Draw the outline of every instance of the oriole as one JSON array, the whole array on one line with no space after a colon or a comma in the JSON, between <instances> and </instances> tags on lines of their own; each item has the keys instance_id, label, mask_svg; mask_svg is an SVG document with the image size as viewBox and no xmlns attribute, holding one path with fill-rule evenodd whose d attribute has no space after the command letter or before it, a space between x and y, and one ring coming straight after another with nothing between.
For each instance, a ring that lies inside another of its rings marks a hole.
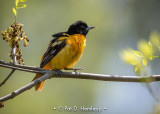
<instances>
[{"instance_id":1,"label":"oriole","mask_svg":"<svg viewBox=\"0 0 160 114\"><path fill-rule=\"evenodd\" d=\"M89 30L95 28L95 27L88 26L85 22L81 21L77 21L71 25L70 26L67 32L62 32L52 35L54 38L51 40L47 49L43 56L41 58L41 62L40 67L44 69L53 70L60 70L65 69L74 70L74 66L79 60L82 55L84 49L86 45L86 36ZM44 81L35 86L35 90L41 91L44 85L45 81ZM33 81L43 75L40 74L37 74L34 78Z\"/></svg>"}]
</instances>

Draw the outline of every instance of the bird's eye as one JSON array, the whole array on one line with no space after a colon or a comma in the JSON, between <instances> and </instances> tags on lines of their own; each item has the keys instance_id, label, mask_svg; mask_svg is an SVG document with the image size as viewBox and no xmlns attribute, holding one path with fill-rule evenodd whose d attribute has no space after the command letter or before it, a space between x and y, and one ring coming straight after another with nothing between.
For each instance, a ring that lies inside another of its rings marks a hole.
<instances>
[{"instance_id":1,"label":"bird's eye","mask_svg":"<svg viewBox=\"0 0 160 114\"><path fill-rule=\"evenodd\" d=\"M81 29L85 29L85 26L81 26Z\"/></svg>"}]
</instances>

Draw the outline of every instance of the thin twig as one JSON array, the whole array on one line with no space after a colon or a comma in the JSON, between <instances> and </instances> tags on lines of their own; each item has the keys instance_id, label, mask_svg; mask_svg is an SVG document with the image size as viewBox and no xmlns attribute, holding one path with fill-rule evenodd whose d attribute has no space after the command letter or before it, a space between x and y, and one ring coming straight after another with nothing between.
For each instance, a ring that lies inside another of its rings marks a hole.
<instances>
[{"instance_id":1,"label":"thin twig","mask_svg":"<svg viewBox=\"0 0 160 114\"><path fill-rule=\"evenodd\" d=\"M16 65L9 63L3 62L5 61L0 60L0 66L3 67L17 70L26 71L27 72L38 73L45 74L43 73L47 72L47 70L37 67L22 65L16 64Z\"/></svg>"},{"instance_id":2,"label":"thin twig","mask_svg":"<svg viewBox=\"0 0 160 114\"><path fill-rule=\"evenodd\" d=\"M12 69L12 70L6 78L0 83L0 88L4 83L5 85L5 83L10 77L10 76L14 73L15 69Z\"/></svg>"},{"instance_id":3,"label":"thin twig","mask_svg":"<svg viewBox=\"0 0 160 114\"><path fill-rule=\"evenodd\" d=\"M159 102L159 100L155 94L154 93L150 85L147 83L146 86L150 94L156 102Z\"/></svg>"},{"instance_id":4,"label":"thin twig","mask_svg":"<svg viewBox=\"0 0 160 114\"><path fill-rule=\"evenodd\" d=\"M24 65L15 65L8 63L5 62L0 60L0 66L4 67L23 71L36 73L40 73L44 74L43 76L37 79L22 87L5 96L0 98L0 102L3 102L7 100L11 99L20 94L33 87L37 84L47 79L54 78L61 78L84 79L94 80L109 81L126 82L139 82L148 83L156 81L160 81L160 75L142 76L129 76L111 75L98 74L86 73L68 72L64 72L60 73L56 71L51 71L35 67L28 66Z\"/></svg>"},{"instance_id":5,"label":"thin twig","mask_svg":"<svg viewBox=\"0 0 160 114\"><path fill-rule=\"evenodd\" d=\"M16 47L14 45L12 48L13 59L13 63L14 65L17 64L16 50ZM12 70L4 80L0 83L0 87L6 83L6 82L12 75L15 71L15 69L12 69Z\"/></svg>"},{"instance_id":6,"label":"thin twig","mask_svg":"<svg viewBox=\"0 0 160 114\"><path fill-rule=\"evenodd\" d=\"M49 75L49 73L46 73L43 77L39 77L41 78L35 80L24 86L20 88L5 96L0 98L0 102L6 101L7 100L12 99L16 96L25 91L28 90L33 87L37 84L41 82L41 80L45 80L43 78Z\"/></svg>"}]
</instances>

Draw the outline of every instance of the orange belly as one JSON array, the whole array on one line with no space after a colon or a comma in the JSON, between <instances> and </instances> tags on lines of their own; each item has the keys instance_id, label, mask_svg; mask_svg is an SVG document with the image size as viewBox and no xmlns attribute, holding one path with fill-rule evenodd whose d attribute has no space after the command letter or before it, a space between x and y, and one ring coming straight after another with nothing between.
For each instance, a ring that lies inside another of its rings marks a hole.
<instances>
[{"instance_id":1,"label":"orange belly","mask_svg":"<svg viewBox=\"0 0 160 114\"><path fill-rule=\"evenodd\" d=\"M72 35L66 40L66 44L64 48L54 57L53 58L46 66L46 67L49 66L51 70L58 70L68 68L73 68L74 66L79 60L82 55L84 49L86 44L86 40L84 36L79 34L75 34L77 35Z\"/></svg>"}]
</instances>

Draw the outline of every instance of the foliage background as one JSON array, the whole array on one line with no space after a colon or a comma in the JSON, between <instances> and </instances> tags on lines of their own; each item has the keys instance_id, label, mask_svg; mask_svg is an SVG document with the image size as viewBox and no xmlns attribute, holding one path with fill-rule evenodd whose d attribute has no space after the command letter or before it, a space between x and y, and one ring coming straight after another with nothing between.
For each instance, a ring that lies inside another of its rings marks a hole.
<instances>
[{"instance_id":1,"label":"foliage background","mask_svg":"<svg viewBox=\"0 0 160 114\"><path fill-rule=\"evenodd\" d=\"M76 66L86 69L82 72L87 72L107 74L130 75L134 75L134 71L132 67L127 65L120 59L119 55L121 50L127 47L136 48L137 41L142 38L147 39L150 33L154 30L160 31L160 12L159 14L160 6L160 0L64 0L41 0L35 1L27 0L27 8L18 11L18 17L17 22L24 23L24 29L30 39L29 47L25 48L22 48L24 61L27 65L38 66L40 62L39 59L46 49L49 41L52 39L51 35L58 32L66 31L71 23L77 20L83 20L97 29L91 30L87 36L87 45L82 58ZM50 114L57 113L64 114L68 113L64 111L63 112L53 111L53 106L84 106L88 107L92 106L97 107L107 107L106 111L101 112L101 114L107 113L112 114L118 113L119 114L143 114L152 112L153 109L156 103L146 88L144 84L136 83L129 83L94 81L70 79L52 79L47 81L42 92L36 92L32 89L5 103L5 108L0 109L0 113L11 114L27 114L29 113ZM34 76L34 74L17 71L4 86L0 88L0 96L3 96L16 89L30 82ZM12 12L12 8L14 5L14 0L0 0L0 31L6 29L14 20L14 16ZM8 44L2 40L0 36L0 59L9 62L8 54L10 51ZM160 60L157 60L152 63L152 73L156 74L160 74L159 65ZM0 68L0 81L2 81L9 72L10 70L4 68ZM81 114L85 112L67 112L70 114ZM88 114L92 114L92 112L87 112Z\"/></svg>"}]
</instances>

